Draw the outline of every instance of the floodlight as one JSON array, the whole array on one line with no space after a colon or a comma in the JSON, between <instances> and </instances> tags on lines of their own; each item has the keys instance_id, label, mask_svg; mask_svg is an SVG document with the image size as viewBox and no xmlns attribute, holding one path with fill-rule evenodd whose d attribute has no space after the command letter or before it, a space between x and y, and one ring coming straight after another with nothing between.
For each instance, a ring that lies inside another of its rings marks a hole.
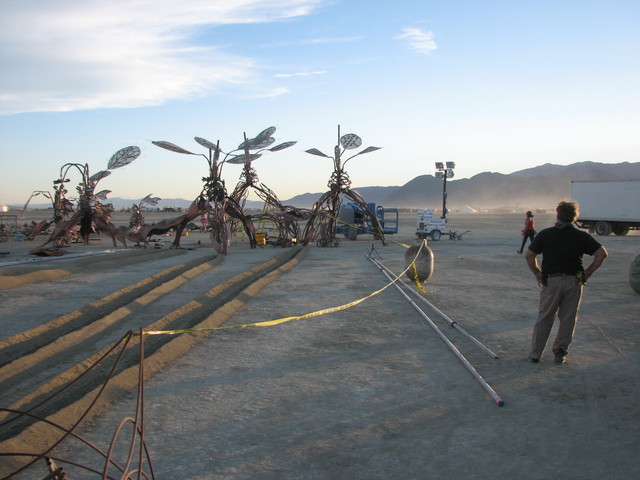
<instances>
[{"instance_id":1,"label":"floodlight","mask_svg":"<svg viewBox=\"0 0 640 480\"><path fill-rule=\"evenodd\" d=\"M446 165L447 169L451 169L455 168L455 162L446 162Z\"/></svg>"},{"instance_id":2,"label":"floodlight","mask_svg":"<svg viewBox=\"0 0 640 480\"><path fill-rule=\"evenodd\" d=\"M436 178L444 178L444 172L440 171L437 171L435 174Z\"/></svg>"},{"instance_id":3,"label":"floodlight","mask_svg":"<svg viewBox=\"0 0 640 480\"><path fill-rule=\"evenodd\" d=\"M442 162L436 162L435 164L436 168L440 170L444 169L444 163Z\"/></svg>"}]
</instances>

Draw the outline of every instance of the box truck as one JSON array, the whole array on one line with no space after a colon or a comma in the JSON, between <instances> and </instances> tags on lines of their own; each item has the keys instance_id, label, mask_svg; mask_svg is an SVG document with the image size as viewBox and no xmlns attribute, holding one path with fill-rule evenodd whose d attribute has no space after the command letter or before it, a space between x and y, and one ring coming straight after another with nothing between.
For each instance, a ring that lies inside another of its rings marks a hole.
<instances>
[{"instance_id":1,"label":"box truck","mask_svg":"<svg viewBox=\"0 0 640 480\"><path fill-rule=\"evenodd\" d=\"M631 230L640 230L640 180L625 180L623 181L571 181L571 194L572 200L578 202L580 207L577 225L582 228L588 229L590 233L594 233L600 236L605 236L612 233L616 235L626 235Z\"/></svg>"}]
</instances>

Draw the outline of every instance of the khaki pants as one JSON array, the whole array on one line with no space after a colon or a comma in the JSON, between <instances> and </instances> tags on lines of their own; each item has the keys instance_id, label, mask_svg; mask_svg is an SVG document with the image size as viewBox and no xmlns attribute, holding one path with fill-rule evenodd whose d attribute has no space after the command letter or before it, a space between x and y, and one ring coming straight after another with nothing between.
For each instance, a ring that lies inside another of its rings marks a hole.
<instances>
[{"instance_id":1,"label":"khaki pants","mask_svg":"<svg viewBox=\"0 0 640 480\"><path fill-rule=\"evenodd\" d=\"M572 340L577 320L577 313L580 306L583 286L577 285L575 276L566 276L562 277L548 277L547 286L543 286L540 294L538 318L533 330L531 351L528 358L540 359L545 348L557 313L559 321L558 331L553 346L553 354L566 353Z\"/></svg>"}]
</instances>

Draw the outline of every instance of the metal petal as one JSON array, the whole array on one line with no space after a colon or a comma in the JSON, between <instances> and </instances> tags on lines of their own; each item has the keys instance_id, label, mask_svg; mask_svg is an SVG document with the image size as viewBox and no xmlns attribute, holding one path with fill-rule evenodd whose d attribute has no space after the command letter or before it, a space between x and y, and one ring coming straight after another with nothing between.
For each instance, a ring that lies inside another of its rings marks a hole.
<instances>
[{"instance_id":1,"label":"metal petal","mask_svg":"<svg viewBox=\"0 0 640 480\"><path fill-rule=\"evenodd\" d=\"M272 137L261 138L255 137L257 138L249 139L246 141L241 143L238 147L239 150L249 149L250 150L265 148L274 143L276 138Z\"/></svg>"},{"instance_id":2,"label":"metal petal","mask_svg":"<svg viewBox=\"0 0 640 480\"><path fill-rule=\"evenodd\" d=\"M105 200L107 199L107 195L111 193L111 190L103 190L93 195L95 196L95 197L101 200Z\"/></svg>"},{"instance_id":3,"label":"metal petal","mask_svg":"<svg viewBox=\"0 0 640 480\"><path fill-rule=\"evenodd\" d=\"M290 142L285 142L278 145L269 149L269 150L273 152L275 151L279 151L290 147L296 144L298 142L296 141L288 141Z\"/></svg>"},{"instance_id":4,"label":"metal petal","mask_svg":"<svg viewBox=\"0 0 640 480\"><path fill-rule=\"evenodd\" d=\"M217 145L203 138L199 137L194 137L194 140L201 145L210 150L216 151L217 147Z\"/></svg>"},{"instance_id":5,"label":"metal petal","mask_svg":"<svg viewBox=\"0 0 640 480\"><path fill-rule=\"evenodd\" d=\"M365 148L362 152L358 153L361 155L362 154L368 153L381 149L381 147L377 147L372 146Z\"/></svg>"},{"instance_id":6,"label":"metal petal","mask_svg":"<svg viewBox=\"0 0 640 480\"><path fill-rule=\"evenodd\" d=\"M112 170L126 165L134 161L141 153L139 147L135 146L130 146L122 149L116 152L111 158L108 163L107 169Z\"/></svg>"},{"instance_id":7,"label":"metal petal","mask_svg":"<svg viewBox=\"0 0 640 480\"><path fill-rule=\"evenodd\" d=\"M236 164L243 164L246 162L250 162L255 160L261 157L263 155L261 154L242 154L230 158L226 161L227 163Z\"/></svg>"},{"instance_id":8,"label":"metal petal","mask_svg":"<svg viewBox=\"0 0 640 480\"><path fill-rule=\"evenodd\" d=\"M324 157L328 158L332 158L315 148L311 148L313 149L306 150L305 152L310 154Z\"/></svg>"},{"instance_id":9,"label":"metal petal","mask_svg":"<svg viewBox=\"0 0 640 480\"><path fill-rule=\"evenodd\" d=\"M152 145L153 144L164 149L183 154L195 155L195 154L172 143L164 141L152 141Z\"/></svg>"},{"instance_id":10,"label":"metal petal","mask_svg":"<svg viewBox=\"0 0 640 480\"><path fill-rule=\"evenodd\" d=\"M259 133L255 138L256 139L264 139L270 137L275 133L276 129L276 127L272 126L268 128Z\"/></svg>"},{"instance_id":11,"label":"metal petal","mask_svg":"<svg viewBox=\"0 0 640 480\"><path fill-rule=\"evenodd\" d=\"M111 173L110 171L106 170L105 171L101 171L91 176L88 180L93 183L96 183L102 179L110 175Z\"/></svg>"},{"instance_id":12,"label":"metal petal","mask_svg":"<svg viewBox=\"0 0 640 480\"><path fill-rule=\"evenodd\" d=\"M362 143L362 139L357 135L352 133L344 135L340 138L340 143L344 149L354 149L359 147Z\"/></svg>"}]
</instances>

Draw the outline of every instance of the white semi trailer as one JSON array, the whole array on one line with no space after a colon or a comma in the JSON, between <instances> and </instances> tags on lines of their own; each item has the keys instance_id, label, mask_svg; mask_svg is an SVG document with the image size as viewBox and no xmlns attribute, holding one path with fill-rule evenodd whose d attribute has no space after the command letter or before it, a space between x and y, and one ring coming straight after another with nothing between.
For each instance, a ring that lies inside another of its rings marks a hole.
<instances>
[{"instance_id":1,"label":"white semi trailer","mask_svg":"<svg viewBox=\"0 0 640 480\"><path fill-rule=\"evenodd\" d=\"M631 230L640 230L640 180L626 180L624 181L571 181L571 199L579 203L579 216L576 223L579 227L584 228L600 236L605 236L612 233L616 235L626 235Z\"/></svg>"}]
</instances>

